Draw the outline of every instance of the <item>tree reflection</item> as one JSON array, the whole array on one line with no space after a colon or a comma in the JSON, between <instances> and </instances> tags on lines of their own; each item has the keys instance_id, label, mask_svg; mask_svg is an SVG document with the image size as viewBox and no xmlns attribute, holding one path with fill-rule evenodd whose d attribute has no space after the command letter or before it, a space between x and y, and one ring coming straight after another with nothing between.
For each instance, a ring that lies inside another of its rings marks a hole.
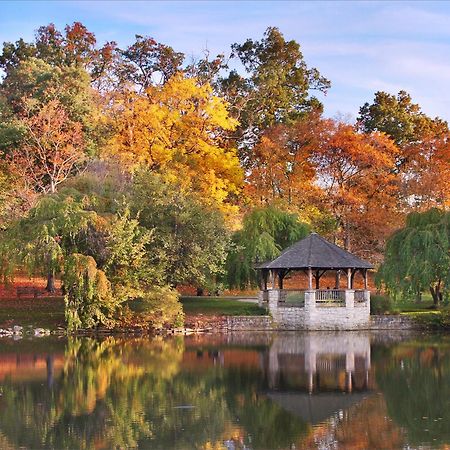
<instances>
[{"instance_id":1,"label":"tree reflection","mask_svg":"<svg viewBox=\"0 0 450 450\"><path fill-rule=\"evenodd\" d=\"M10 379L3 383L3 395L0 405L0 437L13 447L90 449L113 448L210 448L231 439L237 447L246 443L254 448L289 444L294 441L293 436L306 430L306 425L260 394L264 386L264 376L259 369L247 366L228 368L210 366L201 372L201 376L194 370L179 370L185 346L182 339L121 339L109 338L102 340L84 338L68 340L62 372L54 374L51 354L47 359L47 382L16 382Z\"/></svg>"},{"instance_id":2,"label":"tree reflection","mask_svg":"<svg viewBox=\"0 0 450 450\"><path fill-rule=\"evenodd\" d=\"M429 443L433 445L450 443L450 429L448 425L448 419L450 415L450 347L443 345L436 344L427 346L399 346L391 356L389 365L377 373L377 382L385 397L389 416L399 425L406 429L410 445Z\"/></svg>"}]
</instances>

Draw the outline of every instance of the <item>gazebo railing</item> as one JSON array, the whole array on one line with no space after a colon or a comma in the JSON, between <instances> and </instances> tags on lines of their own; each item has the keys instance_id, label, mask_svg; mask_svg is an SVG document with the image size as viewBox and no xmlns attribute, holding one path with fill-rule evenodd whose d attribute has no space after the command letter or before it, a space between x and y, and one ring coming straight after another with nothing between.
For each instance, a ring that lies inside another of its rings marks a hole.
<instances>
[{"instance_id":1,"label":"gazebo railing","mask_svg":"<svg viewBox=\"0 0 450 450\"><path fill-rule=\"evenodd\" d=\"M354 302L355 306L361 306L365 305L367 300L366 295L366 291L364 290L355 290L354 295Z\"/></svg>"},{"instance_id":2,"label":"gazebo railing","mask_svg":"<svg viewBox=\"0 0 450 450\"><path fill-rule=\"evenodd\" d=\"M330 306L345 306L345 290L329 289L325 290L315 290L315 301L317 306L329 307Z\"/></svg>"}]
</instances>

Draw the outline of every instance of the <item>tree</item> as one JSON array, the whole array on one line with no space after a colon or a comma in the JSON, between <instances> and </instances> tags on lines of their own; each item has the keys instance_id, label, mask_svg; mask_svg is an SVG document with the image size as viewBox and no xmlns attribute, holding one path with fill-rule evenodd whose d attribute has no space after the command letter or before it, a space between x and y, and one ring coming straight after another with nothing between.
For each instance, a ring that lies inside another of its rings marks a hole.
<instances>
[{"instance_id":1,"label":"tree","mask_svg":"<svg viewBox=\"0 0 450 450\"><path fill-rule=\"evenodd\" d=\"M13 172L19 175L22 180L33 190L43 193L55 193L58 186L70 176L80 171L87 158L84 151L85 145L81 128L81 124L71 120L63 107L56 99L46 104L34 115L29 110L29 115L21 120L21 124L25 137L19 147L12 152L10 162Z\"/></svg>"},{"instance_id":2,"label":"tree","mask_svg":"<svg viewBox=\"0 0 450 450\"><path fill-rule=\"evenodd\" d=\"M162 86L151 87L146 91L146 95L129 100L123 113L118 119L117 128L117 135L114 140L115 151L121 158L122 162L132 169L144 164L153 172L161 174L169 181L179 180L187 191L192 190L203 194L207 203L225 208L239 191L242 181L242 173L235 150L224 144L223 139L225 131L234 129L236 122L229 116L226 103L221 99L213 95L210 85L197 86L195 79L186 79L179 73Z\"/></svg>"},{"instance_id":3,"label":"tree","mask_svg":"<svg viewBox=\"0 0 450 450\"><path fill-rule=\"evenodd\" d=\"M254 267L256 263L272 259L279 255L281 251L307 235L309 231L308 225L299 221L298 216L270 206L253 210L244 217L242 229L234 233L232 241L235 247L228 253L227 264L227 279L229 287L246 288L254 285L256 281L256 274Z\"/></svg>"},{"instance_id":4,"label":"tree","mask_svg":"<svg viewBox=\"0 0 450 450\"><path fill-rule=\"evenodd\" d=\"M320 116L316 113L307 116L289 125L280 124L266 130L258 143L254 148L251 159L249 161L245 189L253 204L262 206L275 203L285 208L299 210L308 206L311 194L317 189L313 186L315 175L315 171L311 158L319 144L320 128Z\"/></svg>"},{"instance_id":5,"label":"tree","mask_svg":"<svg viewBox=\"0 0 450 450\"><path fill-rule=\"evenodd\" d=\"M308 68L298 43L293 40L287 42L281 32L276 27L269 27L265 32L261 41L255 41L248 39L244 44L232 44L232 58L237 58L241 63L248 77L240 76L237 71L232 70L227 77L222 80L222 92L228 102L232 105L231 113L241 122L236 134L242 153L242 160L244 164L251 155L247 153L258 140L262 132L267 128L277 123L284 123L297 119L305 112L321 108L320 102L314 97L310 97L310 90L317 90L325 93L330 85L329 81L322 76L316 68Z\"/></svg>"},{"instance_id":6,"label":"tree","mask_svg":"<svg viewBox=\"0 0 450 450\"><path fill-rule=\"evenodd\" d=\"M450 269L450 213L437 209L432 209L422 213L412 213L407 216L405 227L394 233L387 241L384 261L378 272L378 284L386 287L389 293L396 297L400 295L408 299L413 298L425 290L429 290L433 298L434 305L437 307L449 294L448 290Z\"/></svg>"},{"instance_id":7,"label":"tree","mask_svg":"<svg viewBox=\"0 0 450 450\"><path fill-rule=\"evenodd\" d=\"M172 76L181 71L181 67L184 59L184 54L179 52L175 52L171 47L157 42L154 38L135 35L136 41L124 50L119 50L121 60L116 69L119 79L130 82L132 86L135 86L142 92L154 85L161 85L167 82Z\"/></svg>"},{"instance_id":8,"label":"tree","mask_svg":"<svg viewBox=\"0 0 450 450\"><path fill-rule=\"evenodd\" d=\"M376 131L385 133L393 139L399 149L396 155L396 165L395 170L400 173L402 182L402 195L405 208L410 210L416 208L424 210L433 206L444 207L448 201L450 193L445 182L450 152L449 145L449 131L447 122L438 117L432 118L428 116L423 112L418 104L413 103L410 95L404 91L400 91L397 96L382 92L377 92L372 104L367 103L360 108L360 115L357 123L360 130L366 133Z\"/></svg>"},{"instance_id":9,"label":"tree","mask_svg":"<svg viewBox=\"0 0 450 450\"><path fill-rule=\"evenodd\" d=\"M3 43L3 50L0 56L0 66L8 74L10 70L18 67L20 63L30 58L37 58L55 67L78 67L88 71L93 82L97 81L99 77L103 76L114 60L114 51L116 44L112 42L106 42L101 48L97 48L97 41L94 34L87 29L81 22L75 22L71 25L66 25L64 33L59 30L51 23L45 26L41 26L36 32L34 42L28 43L21 39L14 43L8 42Z\"/></svg>"},{"instance_id":10,"label":"tree","mask_svg":"<svg viewBox=\"0 0 450 450\"><path fill-rule=\"evenodd\" d=\"M153 237L152 248L147 252L151 265L157 267L163 282L173 287L183 284L189 284L201 288L213 285L218 275L223 272L229 241L229 233L225 225L224 218L220 211L205 205L203 199L193 192L186 192L180 187L165 180L163 176L144 170L137 174L131 191L129 195L132 210L139 213L139 221L142 226L153 231Z\"/></svg>"},{"instance_id":11,"label":"tree","mask_svg":"<svg viewBox=\"0 0 450 450\"><path fill-rule=\"evenodd\" d=\"M16 267L24 266L30 274L47 275L47 291L54 292L54 281L55 273L60 273L63 269L65 259L72 253L77 252L76 236L95 220L95 213L88 209L89 199L73 191L63 191L63 193L42 197L34 208L30 209L25 217L10 224L2 233L1 239L2 249L3 274L12 276Z\"/></svg>"},{"instance_id":12,"label":"tree","mask_svg":"<svg viewBox=\"0 0 450 450\"><path fill-rule=\"evenodd\" d=\"M386 136L376 132L369 135L357 133L351 125L329 120L324 122L320 143L312 158L317 174L318 184L323 190L322 205L331 212L337 222L338 230L337 238L342 240L346 249L350 249L350 241L359 242L359 248L352 249L357 251L370 249L371 254L376 254L386 234L396 226L399 220L398 211L399 204L398 200L399 184L395 168L395 158L398 152L396 145Z\"/></svg>"},{"instance_id":13,"label":"tree","mask_svg":"<svg viewBox=\"0 0 450 450\"><path fill-rule=\"evenodd\" d=\"M406 91L401 91L395 96L382 91L377 91L372 104L366 103L360 108L360 115L357 120L358 126L360 130L366 133L370 133L374 131L383 132L390 136L398 146L403 147L407 145L421 142L423 137L430 134L438 135L448 131L447 123L438 117L432 119L422 112L419 104L414 104L410 95Z\"/></svg>"}]
</instances>

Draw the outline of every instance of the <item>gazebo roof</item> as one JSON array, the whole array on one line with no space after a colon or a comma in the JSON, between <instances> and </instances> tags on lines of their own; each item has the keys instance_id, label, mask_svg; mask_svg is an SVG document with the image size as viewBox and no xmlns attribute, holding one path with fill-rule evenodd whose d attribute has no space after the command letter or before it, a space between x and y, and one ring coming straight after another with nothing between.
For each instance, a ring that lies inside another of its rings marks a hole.
<instances>
[{"instance_id":1,"label":"gazebo roof","mask_svg":"<svg viewBox=\"0 0 450 450\"><path fill-rule=\"evenodd\" d=\"M316 233L311 233L310 235L294 244L285 250L276 258L272 261L260 264L254 268L259 269L305 269L309 268L320 269L373 269L371 264L361 259L332 243L327 241Z\"/></svg>"}]
</instances>

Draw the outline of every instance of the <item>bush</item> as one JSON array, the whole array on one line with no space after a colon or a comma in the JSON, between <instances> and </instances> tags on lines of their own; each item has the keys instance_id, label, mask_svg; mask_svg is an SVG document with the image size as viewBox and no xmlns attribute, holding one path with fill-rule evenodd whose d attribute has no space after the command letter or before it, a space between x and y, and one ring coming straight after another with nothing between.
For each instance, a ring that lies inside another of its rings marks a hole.
<instances>
[{"instance_id":1,"label":"bush","mask_svg":"<svg viewBox=\"0 0 450 450\"><path fill-rule=\"evenodd\" d=\"M381 295L372 295L370 305L370 314L374 315L377 314L385 314L393 312L393 306L392 301L389 297Z\"/></svg>"},{"instance_id":2,"label":"bush","mask_svg":"<svg viewBox=\"0 0 450 450\"><path fill-rule=\"evenodd\" d=\"M133 313L132 321L135 326L143 326L151 328L176 327L184 326L184 314L182 306L179 300L179 294L173 289L166 287L156 287L151 290L146 292L145 296L139 299L133 300L128 304Z\"/></svg>"},{"instance_id":3,"label":"bush","mask_svg":"<svg viewBox=\"0 0 450 450\"><path fill-rule=\"evenodd\" d=\"M87 256L75 253L69 256L65 262L63 280L66 291L65 300L66 309L65 314L67 325L69 331L74 331L80 328L90 328L101 325L109 327L113 327L115 323L113 317L118 305L112 294L111 285L104 272L98 269L95 261L91 256Z\"/></svg>"},{"instance_id":4,"label":"bush","mask_svg":"<svg viewBox=\"0 0 450 450\"><path fill-rule=\"evenodd\" d=\"M450 330L450 309L448 308L439 311L417 312L404 313L419 323L428 328L442 330L440 329Z\"/></svg>"}]
</instances>

